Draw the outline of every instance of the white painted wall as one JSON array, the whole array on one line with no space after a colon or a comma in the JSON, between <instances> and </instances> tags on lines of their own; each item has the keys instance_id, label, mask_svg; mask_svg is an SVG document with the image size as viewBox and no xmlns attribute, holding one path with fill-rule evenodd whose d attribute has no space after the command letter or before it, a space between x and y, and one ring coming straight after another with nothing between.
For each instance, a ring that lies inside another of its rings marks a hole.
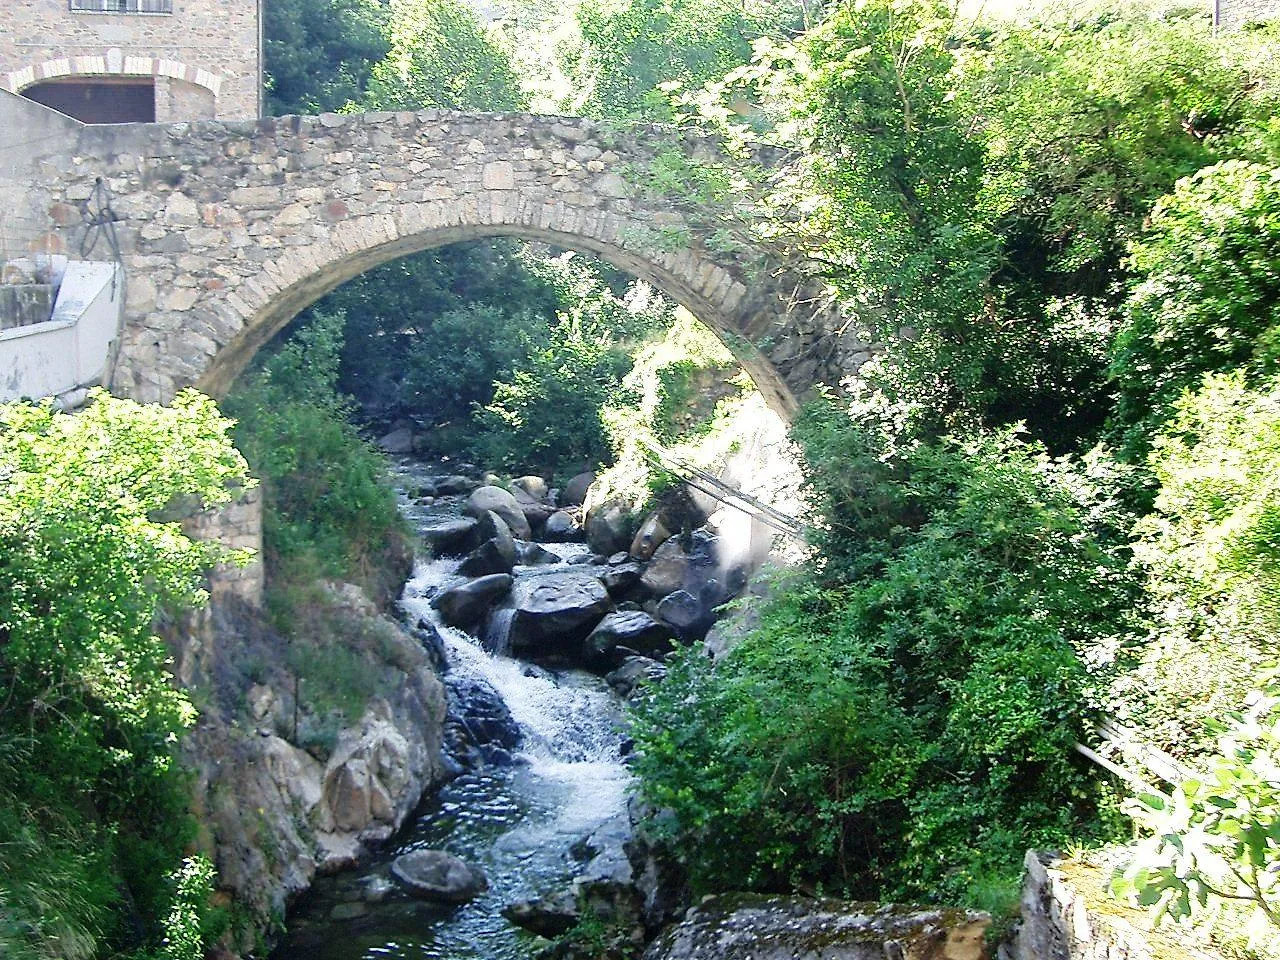
<instances>
[{"instance_id":1,"label":"white painted wall","mask_svg":"<svg viewBox=\"0 0 1280 960\"><path fill-rule=\"evenodd\" d=\"M66 408L80 405L86 387L105 383L112 357L112 348L119 334L124 298L124 275L118 266L111 263L71 261L67 266L50 321L0 332L0 402L26 398L58 397Z\"/></svg>"}]
</instances>

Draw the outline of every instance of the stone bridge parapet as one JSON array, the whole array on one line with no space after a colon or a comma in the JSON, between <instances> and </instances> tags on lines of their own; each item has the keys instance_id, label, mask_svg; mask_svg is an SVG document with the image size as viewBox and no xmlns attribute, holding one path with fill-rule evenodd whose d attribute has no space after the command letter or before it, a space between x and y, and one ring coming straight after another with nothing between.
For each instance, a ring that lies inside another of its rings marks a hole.
<instances>
[{"instance_id":1,"label":"stone bridge parapet","mask_svg":"<svg viewBox=\"0 0 1280 960\"><path fill-rule=\"evenodd\" d=\"M51 227L76 245L82 232L80 204L92 200L99 177L107 188L128 283L126 321L112 391L144 401L167 401L178 388L193 384L217 395L226 390L257 349L303 308L345 281L378 264L424 249L478 237L514 236L590 253L653 284L711 327L739 357L772 407L788 415L816 383L835 383L867 357L868 346L841 328L841 318L819 284L749 244L717 242L727 233L745 236L737 213L645 190L644 173L675 151L699 161L718 158L714 144L673 129L643 126L620 128L578 118L420 111L164 124L81 126L71 142L52 141L37 163Z\"/></svg>"}]
</instances>

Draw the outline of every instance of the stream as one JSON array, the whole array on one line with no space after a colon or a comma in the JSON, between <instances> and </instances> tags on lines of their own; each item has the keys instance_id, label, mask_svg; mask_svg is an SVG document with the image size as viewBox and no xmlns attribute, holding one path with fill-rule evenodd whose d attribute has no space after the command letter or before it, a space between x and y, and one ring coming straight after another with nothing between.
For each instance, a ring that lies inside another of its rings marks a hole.
<instances>
[{"instance_id":1,"label":"stream","mask_svg":"<svg viewBox=\"0 0 1280 960\"><path fill-rule=\"evenodd\" d=\"M485 651L477 637L443 624L429 601L438 591L467 579L457 574L458 559L419 560L400 600L410 621L428 620L443 638L452 679L493 689L505 704L522 736L508 756L466 771L427 798L398 837L373 860L337 876L321 878L289 914L289 933L272 954L272 960L347 960L395 958L422 960L519 960L530 957L547 943L511 925L499 912L510 903L564 890L583 865L569 850L595 831L607 831L624 820L630 774L622 761L619 699L603 680L579 670L549 670ZM488 891L469 903L455 907L409 898L389 875L390 861L403 853L422 848L441 849L483 867L489 883ZM439 465L402 463L393 472L403 513L418 531L460 516L466 496L443 497L424 507L408 494L441 472ZM590 552L583 544L544 544L561 562L514 569L516 578L542 575L584 562Z\"/></svg>"}]
</instances>

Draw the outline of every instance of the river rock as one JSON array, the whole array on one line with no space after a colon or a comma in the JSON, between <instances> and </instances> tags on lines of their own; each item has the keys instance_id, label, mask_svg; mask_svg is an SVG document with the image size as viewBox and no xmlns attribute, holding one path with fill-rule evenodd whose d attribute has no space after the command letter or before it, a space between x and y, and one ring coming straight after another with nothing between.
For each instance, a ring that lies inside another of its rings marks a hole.
<instances>
[{"instance_id":1,"label":"river rock","mask_svg":"<svg viewBox=\"0 0 1280 960\"><path fill-rule=\"evenodd\" d=\"M515 496L508 491L496 486L481 486L472 491L464 508L467 515L478 518L482 518L486 511L491 511L501 517L515 537L522 539L530 539L532 531L529 523Z\"/></svg>"},{"instance_id":2,"label":"river rock","mask_svg":"<svg viewBox=\"0 0 1280 960\"><path fill-rule=\"evenodd\" d=\"M528 522L533 530L540 530L552 514L556 512L556 508L552 506L520 487L512 487L511 492Z\"/></svg>"},{"instance_id":3,"label":"river rock","mask_svg":"<svg viewBox=\"0 0 1280 960\"><path fill-rule=\"evenodd\" d=\"M575 896L566 890L548 897L516 902L502 908L501 913L510 922L539 936L550 938L558 937L572 929L581 919L581 913Z\"/></svg>"},{"instance_id":4,"label":"river rock","mask_svg":"<svg viewBox=\"0 0 1280 960\"><path fill-rule=\"evenodd\" d=\"M572 513L565 510L560 510L551 514L547 519L543 529L543 538L549 542L569 542L582 539L583 533Z\"/></svg>"},{"instance_id":5,"label":"river rock","mask_svg":"<svg viewBox=\"0 0 1280 960\"><path fill-rule=\"evenodd\" d=\"M715 584L709 584L702 597L695 596L687 590L678 590L664 597L656 606L655 613L662 622L669 625L682 640L690 642L704 638L716 618L715 608L722 599L720 591Z\"/></svg>"},{"instance_id":6,"label":"river rock","mask_svg":"<svg viewBox=\"0 0 1280 960\"><path fill-rule=\"evenodd\" d=\"M641 578L641 566L633 561L617 564L611 564L601 574L601 579L611 596L617 599L628 595L639 585Z\"/></svg>"},{"instance_id":7,"label":"river rock","mask_svg":"<svg viewBox=\"0 0 1280 960\"><path fill-rule=\"evenodd\" d=\"M413 430L407 426L392 431L385 435L378 441L378 445L384 452L392 454L406 454L412 452L413 446Z\"/></svg>"},{"instance_id":8,"label":"river rock","mask_svg":"<svg viewBox=\"0 0 1280 960\"><path fill-rule=\"evenodd\" d=\"M625 506L617 502L611 501L594 507L588 511L584 525L587 541L595 553L607 556L615 552L628 550L630 543L631 513Z\"/></svg>"},{"instance_id":9,"label":"river rock","mask_svg":"<svg viewBox=\"0 0 1280 960\"><path fill-rule=\"evenodd\" d=\"M508 707L496 690L482 678L451 672L445 676L445 684L450 694L451 704L450 723L457 722L464 742L455 746L483 748L487 746L496 746L508 751L518 748L522 740L522 734Z\"/></svg>"},{"instance_id":10,"label":"river rock","mask_svg":"<svg viewBox=\"0 0 1280 960\"><path fill-rule=\"evenodd\" d=\"M480 868L443 851L435 850L415 850L397 857L392 863L390 869L393 876L415 895L426 899L450 903L461 903L473 899L488 888L487 880Z\"/></svg>"},{"instance_id":11,"label":"river rock","mask_svg":"<svg viewBox=\"0 0 1280 960\"><path fill-rule=\"evenodd\" d=\"M691 565L691 559L676 539L668 539L657 548L641 577L642 585L654 596L665 596L683 587Z\"/></svg>"},{"instance_id":12,"label":"river rock","mask_svg":"<svg viewBox=\"0 0 1280 960\"><path fill-rule=\"evenodd\" d=\"M519 557L516 544L506 523L494 512L486 511L484 517L478 521L479 529L484 532L489 532L489 538L469 554L458 567L458 572L468 577L477 577L501 573L511 573Z\"/></svg>"},{"instance_id":13,"label":"river rock","mask_svg":"<svg viewBox=\"0 0 1280 960\"><path fill-rule=\"evenodd\" d=\"M567 482L561 491L559 501L560 505L582 505L585 501L590 486L595 482L596 473L588 471L576 475Z\"/></svg>"},{"instance_id":14,"label":"river rock","mask_svg":"<svg viewBox=\"0 0 1280 960\"><path fill-rule=\"evenodd\" d=\"M643 611L616 611L607 615L596 627L584 642L584 658L588 663L611 667L619 665L618 648L623 647L647 656L664 655L671 651L672 630Z\"/></svg>"},{"instance_id":15,"label":"river rock","mask_svg":"<svg viewBox=\"0 0 1280 960\"><path fill-rule=\"evenodd\" d=\"M511 481L510 485L513 489L513 493L517 490L540 502L548 501L550 491L547 483L542 477L530 475L517 478Z\"/></svg>"},{"instance_id":16,"label":"river rock","mask_svg":"<svg viewBox=\"0 0 1280 960\"><path fill-rule=\"evenodd\" d=\"M688 913L684 921L670 928L645 951L642 960L883 960L896 957L905 960L982 960L986 955L983 936L991 920L986 914L955 909L913 909L890 905L795 897L746 894L727 894L708 898Z\"/></svg>"},{"instance_id":17,"label":"river rock","mask_svg":"<svg viewBox=\"0 0 1280 960\"><path fill-rule=\"evenodd\" d=\"M494 574L475 579L442 592L432 600L432 604L440 613L445 622L451 625L465 628L481 621L492 603L510 591L513 580L510 574Z\"/></svg>"},{"instance_id":18,"label":"river rock","mask_svg":"<svg viewBox=\"0 0 1280 960\"><path fill-rule=\"evenodd\" d=\"M436 495L459 495L467 493L477 487L477 483L468 477L460 474L456 474L436 479Z\"/></svg>"},{"instance_id":19,"label":"river rock","mask_svg":"<svg viewBox=\"0 0 1280 960\"><path fill-rule=\"evenodd\" d=\"M588 571L572 570L527 577L517 581L514 594L515 613L509 637L512 654L555 654L573 656L579 654L581 641L608 610L611 604L609 596L600 580Z\"/></svg>"},{"instance_id":20,"label":"river rock","mask_svg":"<svg viewBox=\"0 0 1280 960\"><path fill-rule=\"evenodd\" d=\"M660 514L654 511L641 524L630 546L630 556L639 561L646 561L652 558L656 550L673 535L664 523Z\"/></svg>"},{"instance_id":21,"label":"river rock","mask_svg":"<svg viewBox=\"0 0 1280 960\"><path fill-rule=\"evenodd\" d=\"M527 541L516 541L517 563L526 566L535 566L559 563L561 558L557 555L535 542Z\"/></svg>"},{"instance_id":22,"label":"river rock","mask_svg":"<svg viewBox=\"0 0 1280 960\"><path fill-rule=\"evenodd\" d=\"M666 668L660 663L650 658L641 656L628 656L619 667L606 676L606 682L622 697L629 698L642 683L660 682L666 675Z\"/></svg>"},{"instance_id":23,"label":"river rock","mask_svg":"<svg viewBox=\"0 0 1280 960\"><path fill-rule=\"evenodd\" d=\"M471 516L432 521L421 529L422 538L436 556L447 556L466 552L478 545L480 539L477 520Z\"/></svg>"}]
</instances>

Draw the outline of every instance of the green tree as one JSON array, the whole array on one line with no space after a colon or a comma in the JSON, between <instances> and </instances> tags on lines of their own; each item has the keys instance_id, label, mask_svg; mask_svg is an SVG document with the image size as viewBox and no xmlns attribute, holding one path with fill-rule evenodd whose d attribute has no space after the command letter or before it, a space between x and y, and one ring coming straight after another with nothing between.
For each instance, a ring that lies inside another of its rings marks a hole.
<instances>
[{"instance_id":1,"label":"green tree","mask_svg":"<svg viewBox=\"0 0 1280 960\"><path fill-rule=\"evenodd\" d=\"M264 59L267 113L274 115L334 111L361 99L373 68L391 49L384 35L387 21L387 7L383 0L269 0L264 7Z\"/></svg>"},{"instance_id":2,"label":"green tree","mask_svg":"<svg viewBox=\"0 0 1280 960\"><path fill-rule=\"evenodd\" d=\"M1013 892L1024 848L1094 831L1098 799L1071 745L1080 733L1090 683L1078 653L1115 644L1134 596L1104 475L1048 458L1040 448L1006 435L911 447L884 466L871 507L852 517L829 499L824 524L860 562L826 567L764 608L759 627L713 667L698 650L677 657L671 675L639 706L636 730L641 791L655 806L673 811L668 834L702 889L809 890L871 898L924 897L971 904L983 902L991 885ZM802 425L801 433L822 464L857 426L825 417ZM889 518L870 517L876 506L890 506Z\"/></svg>"},{"instance_id":3,"label":"green tree","mask_svg":"<svg viewBox=\"0 0 1280 960\"><path fill-rule=\"evenodd\" d=\"M515 110L524 106L524 96L508 54L468 7L456 0L390 0L387 35L391 47L385 59L373 68L365 103L370 108L383 110L433 108L495 110Z\"/></svg>"},{"instance_id":4,"label":"green tree","mask_svg":"<svg viewBox=\"0 0 1280 960\"><path fill-rule=\"evenodd\" d=\"M1126 303L1126 324L1117 339L1112 370L1121 393L1114 420L1127 448L1136 456L1144 452L1148 438L1170 414L1174 401L1207 373L1242 368L1255 377L1274 373L1280 350L1280 188L1280 168L1239 161L1228 161L1204 169L1184 180L1153 211L1149 230L1132 247L1131 266L1139 279Z\"/></svg>"},{"instance_id":5,"label":"green tree","mask_svg":"<svg viewBox=\"0 0 1280 960\"><path fill-rule=\"evenodd\" d=\"M234 436L254 472L262 479L264 495L264 546L269 586L283 589L321 577L342 578L366 587L378 600L401 585L382 582L386 576L396 579L404 570L388 570L388 560L408 552L393 492L385 476L385 458L360 437L349 418L354 405L337 391L344 316L321 313L241 380L225 401L226 410L237 418Z\"/></svg>"},{"instance_id":6,"label":"green tree","mask_svg":"<svg viewBox=\"0 0 1280 960\"><path fill-rule=\"evenodd\" d=\"M753 8L721 0L627 0L621 4L587 0L578 6L575 14L582 42L566 56L569 75L575 80L574 107L595 116L626 119L671 119L672 113L665 87L697 88L750 61L752 40L799 26L799 9L789 4Z\"/></svg>"},{"instance_id":7,"label":"green tree","mask_svg":"<svg viewBox=\"0 0 1280 960\"><path fill-rule=\"evenodd\" d=\"M1242 706L1260 667L1274 657L1274 638L1280 625L1280 484L1274 467L1280 455L1280 390L1273 379L1251 389L1242 370L1233 373L1208 376L1199 390L1176 401L1173 416L1153 441L1149 465L1158 486L1152 513L1139 524L1135 553L1146 574L1151 626L1147 642L1134 650L1130 672L1116 686L1117 709L1135 718L1149 739L1182 756L1212 749L1211 723Z\"/></svg>"},{"instance_id":8,"label":"green tree","mask_svg":"<svg viewBox=\"0 0 1280 960\"><path fill-rule=\"evenodd\" d=\"M0 949L8 955L88 957L110 947L130 947L128 911L139 910L147 937L159 939L168 899L163 882L165 873L177 868L186 839L184 798L174 770L174 744L195 718L191 702L171 681L166 644L154 634L157 616L202 601L202 572L225 555L218 546L191 540L181 530L180 515L196 506L225 504L246 480L246 464L229 442L229 427L210 399L188 391L170 406L140 405L98 393L77 416L56 413L47 405L10 404L0 407L0 670L6 685L0 708Z\"/></svg>"}]
</instances>

